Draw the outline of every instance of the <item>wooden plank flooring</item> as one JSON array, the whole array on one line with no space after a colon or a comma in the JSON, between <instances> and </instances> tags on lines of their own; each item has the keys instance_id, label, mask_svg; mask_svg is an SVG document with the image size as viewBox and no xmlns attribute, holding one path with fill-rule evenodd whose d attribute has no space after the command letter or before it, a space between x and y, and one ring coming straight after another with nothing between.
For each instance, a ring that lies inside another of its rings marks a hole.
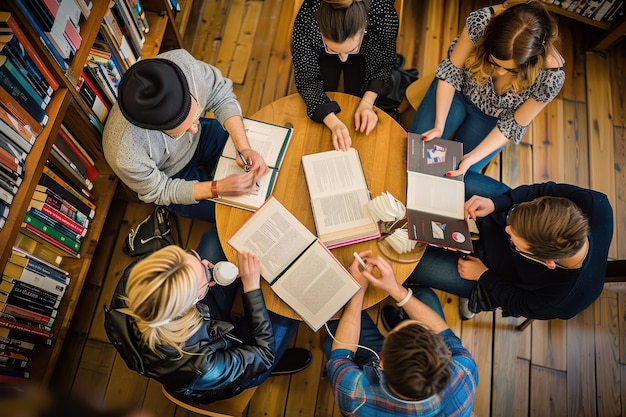
<instances>
[{"instance_id":1,"label":"wooden plank flooring","mask_svg":"<svg viewBox=\"0 0 626 417\"><path fill-rule=\"evenodd\" d=\"M592 306L569 321L536 321L522 333L514 329L519 319L501 317L499 313L480 313L474 320L463 322L458 317L458 298L439 292L448 323L470 350L478 363L480 378L474 411L477 416L626 416L626 285L609 283L600 297ZM520 145L507 147L486 171L511 186L549 180L564 181L605 191L614 205L616 230L611 257L626 259L626 120L624 83L626 68L624 41L604 53L586 52L602 32L560 17L561 52L566 58L566 83L560 96L539 115ZM197 416L175 406L162 395L160 385L128 370L108 342L103 330L102 305L109 301L120 273L131 260L121 252L122 242L128 230L150 211L150 205L115 200L109 216L53 378L52 385L81 393L112 406L136 405L156 417ZM234 87L246 116L270 102L294 91L290 46L292 22L302 0L196 0L189 22L192 32L185 35L186 48L198 58L219 67L236 80ZM292 376L271 377L256 390L246 417L314 417L339 416L328 381L324 377L325 358L321 350L323 330L316 334L302 324L293 344L310 349L314 354L313 364L307 370ZM432 72L470 11L489 2L475 0L469 1L396 1L404 12L397 46L407 59L406 68L418 68L421 74ZM193 248L211 224L185 219L181 222L183 242ZM376 319L379 305L367 311ZM412 113L408 111L403 124L409 125Z\"/></svg>"}]
</instances>

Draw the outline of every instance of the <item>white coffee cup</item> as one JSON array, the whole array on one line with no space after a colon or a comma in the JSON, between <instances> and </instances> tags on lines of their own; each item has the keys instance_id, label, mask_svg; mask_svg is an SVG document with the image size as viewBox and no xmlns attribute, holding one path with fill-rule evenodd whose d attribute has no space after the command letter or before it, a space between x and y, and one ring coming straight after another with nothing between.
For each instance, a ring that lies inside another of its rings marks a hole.
<instances>
[{"instance_id":1,"label":"white coffee cup","mask_svg":"<svg viewBox=\"0 0 626 417\"><path fill-rule=\"evenodd\" d=\"M213 277L217 284L224 286L230 285L237 277L239 272L237 266L230 262L225 261L221 261L214 265L213 272Z\"/></svg>"}]
</instances>

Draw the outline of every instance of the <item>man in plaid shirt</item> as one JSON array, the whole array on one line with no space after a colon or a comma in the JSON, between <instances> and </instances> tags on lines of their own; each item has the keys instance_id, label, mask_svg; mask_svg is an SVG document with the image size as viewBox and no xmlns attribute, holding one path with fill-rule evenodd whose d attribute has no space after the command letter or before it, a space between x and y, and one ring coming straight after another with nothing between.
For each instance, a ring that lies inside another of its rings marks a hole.
<instances>
[{"instance_id":1,"label":"man in plaid shirt","mask_svg":"<svg viewBox=\"0 0 626 417\"><path fill-rule=\"evenodd\" d=\"M335 333L334 340L327 336L324 347L329 360L327 367L328 374L339 409L345 416L471 416L478 379L477 367L469 351L462 346L461 341L446 324L438 298L433 291L425 287L416 287L416 294L397 283L391 267L383 257L371 257L372 251L366 251L359 254L365 261L366 269L362 268L356 259L349 268L351 275L361 284L361 289L345 307L342 316L338 322L329 323L331 335ZM401 322L384 338L366 312L362 312L364 294L369 284L387 291L410 318ZM379 273L373 275L373 269L378 269ZM382 360L376 352L382 352Z\"/></svg>"}]
</instances>

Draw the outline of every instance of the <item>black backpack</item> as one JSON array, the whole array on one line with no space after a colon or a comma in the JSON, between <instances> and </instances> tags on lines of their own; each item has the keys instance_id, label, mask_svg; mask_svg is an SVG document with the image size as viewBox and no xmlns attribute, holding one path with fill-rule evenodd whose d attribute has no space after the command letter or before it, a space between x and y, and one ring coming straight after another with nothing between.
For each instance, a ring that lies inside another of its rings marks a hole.
<instances>
[{"instance_id":1,"label":"black backpack","mask_svg":"<svg viewBox=\"0 0 626 417\"><path fill-rule=\"evenodd\" d=\"M153 212L129 232L125 241L123 249L124 253L130 256L142 258L166 246L177 244L181 241L178 220L175 214L171 213L162 206L156 206ZM178 236L178 243L174 238L170 222L170 217L174 219Z\"/></svg>"},{"instance_id":2,"label":"black backpack","mask_svg":"<svg viewBox=\"0 0 626 417\"><path fill-rule=\"evenodd\" d=\"M404 67L406 59L402 54L396 53L396 62L394 70L391 73L391 90L387 95L378 97L375 103L376 106L390 115L397 121L402 124L401 116L399 112L398 108L404 99L406 90L409 85L418 79L418 69L405 69Z\"/></svg>"}]
</instances>

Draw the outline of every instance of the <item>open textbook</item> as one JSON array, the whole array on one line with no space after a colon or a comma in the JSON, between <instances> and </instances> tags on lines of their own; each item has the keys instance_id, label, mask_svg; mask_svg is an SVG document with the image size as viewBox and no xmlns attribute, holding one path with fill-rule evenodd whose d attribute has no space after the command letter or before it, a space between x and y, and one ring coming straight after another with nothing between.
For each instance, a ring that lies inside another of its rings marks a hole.
<instances>
[{"instance_id":1,"label":"open textbook","mask_svg":"<svg viewBox=\"0 0 626 417\"><path fill-rule=\"evenodd\" d=\"M335 150L306 155L301 158L307 183L313 216L319 239L330 249L380 237L380 230L378 222L372 217L367 207L371 198L357 150L352 148L347 151L339 151Z\"/></svg>"},{"instance_id":2,"label":"open textbook","mask_svg":"<svg viewBox=\"0 0 626 417\"><path fill-rule=\"evenodd\" d=\"M435 139L423 142L422 135L414 133L408 133L407 154L407 203L408 229L409 239L415 240L468 253L472 252L472 244L468 222L464 218L465 186L462 176L452 177L446 177L446 172L457 169L463 156L462 143L443 139Z\"/></svg>"},{"instance_id":3,"label":"open textbook","mask_svg":"<svg viewBox=\"0 0 626 417\"><path fill-rule=\"evenodd\" d=\"M227 242L237 251L253 253L258 257L261 265L261 275L268 282L275 293L286 303L315 331L324 325L361 287L318 238L314 235L274 197L270 197L265 203Z\"/></svg>"},{"instance_id":4,"label":"open textbook","mask_svg":"<svg viewBox=\"0 0 626 417\"><path fill-rule=\"evenodd\" d=\"M255 192L237 196L222 196L210 200L220 203L252 211L258 209L273 192L279 170L292 137L293 128L289 128L251 119L244 118L244 124L248 140L252 149L260 154L271 171L259 180L259 189ZM236 163L237 151L231 136L229 137L216 166L213 177L218 180L234 174L243 174L246 172Z\"/></svg>"}]
</instances>

